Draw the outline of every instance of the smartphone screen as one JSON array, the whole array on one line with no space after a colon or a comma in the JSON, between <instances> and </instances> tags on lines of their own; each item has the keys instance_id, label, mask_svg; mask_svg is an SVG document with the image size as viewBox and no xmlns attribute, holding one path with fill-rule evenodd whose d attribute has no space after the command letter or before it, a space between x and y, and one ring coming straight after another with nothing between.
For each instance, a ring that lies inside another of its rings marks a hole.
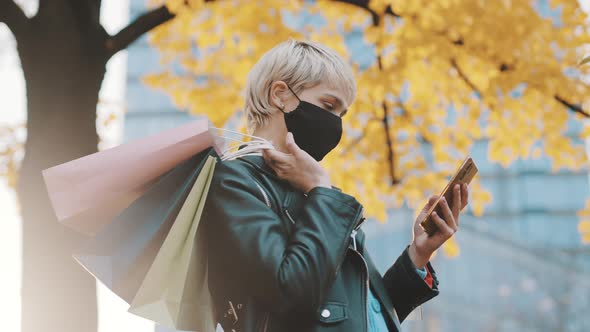
<instances>
[{"instance_id":1,"label":"smartphone screen","mask_svg":"<svg viewBox=\"0 0 590 332\"><path fill-rule=\"evenodd\" d=\"M442 197L445 197L448 205L452 208L453 204L453 187L457 184L470 183L473 178L478 171L477 167L471 157L466 157L456 172L443 190L436 201L431 208L427 211L426 215L420 224L429 235L433 235L438 229L436 225L431 218L434 211L442 218L444 215L440 206L439 203Z\"/></svg>"}]
</instances>

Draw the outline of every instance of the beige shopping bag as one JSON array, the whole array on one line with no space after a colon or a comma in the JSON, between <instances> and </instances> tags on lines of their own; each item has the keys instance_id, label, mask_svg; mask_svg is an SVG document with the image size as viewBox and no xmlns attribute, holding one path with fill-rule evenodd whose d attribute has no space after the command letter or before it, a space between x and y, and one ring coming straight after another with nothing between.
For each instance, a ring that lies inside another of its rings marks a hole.
<instances>
[{"instance_id":1,"label":"beige shopping bag","mask_svg":"<svg viewBox=\"0 0 590 332\"><path fill-rule=\"evenodd\" d=\"M132 302L128 311L162 325L179 330L184 330L202 332L214 332L216 327L211 296L209 292L207 280L207 255L203 232L198 232L200 220L215 167L216 161L214 157L209 156L172 226L157 255Z\"/></svg>"}]
</instances>

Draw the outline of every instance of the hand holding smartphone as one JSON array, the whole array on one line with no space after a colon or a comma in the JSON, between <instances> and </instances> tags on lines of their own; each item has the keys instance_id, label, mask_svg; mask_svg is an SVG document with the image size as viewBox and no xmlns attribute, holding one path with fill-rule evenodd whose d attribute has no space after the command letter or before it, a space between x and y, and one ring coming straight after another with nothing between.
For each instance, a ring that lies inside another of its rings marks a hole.
<instances>
[{"instance_id":1,"label":"hand holding smartphone","mask_svg":"<svg viewBox=\"0 0 590 332\"><path fill-rule=\"evenodd\" d=\"M477 167L471 157L467 156L451 179L437 199L427 212L424 218L420 221L420 225L424 228L425 232L430 236L436 232L438 228L431 218L432 213L435 211L440 216L444 216L439 204L442 197L444 196L450 208L453 206L453 187L457 184L461 185L464 183L469 184L478 171Z\"/></svg>"}]
</instances>

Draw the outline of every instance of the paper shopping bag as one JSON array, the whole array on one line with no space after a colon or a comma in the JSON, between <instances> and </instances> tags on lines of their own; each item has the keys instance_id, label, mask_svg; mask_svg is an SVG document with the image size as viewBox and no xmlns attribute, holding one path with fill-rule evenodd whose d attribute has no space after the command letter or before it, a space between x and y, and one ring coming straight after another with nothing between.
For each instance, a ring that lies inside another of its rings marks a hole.
<instances>
[{"instance_id":1,"label":"paper shopping bag","mask_svg":"<svg viewBox=\"0 0 590 332\"><path fill-rule=\"evenodd\" d=\"M198 232L200 220L215 167L216 159L209 156L172 226L165 240L131 304L128 311L162 325L179 330L185 330L203 332L213 332L216 327L211 296L209 292L207 278L207 255L205 243L204 232Z\"/></svg>"},{"instance_id":2,"label":"paper shopping bag","mask_svg":"<svg viewBox=\"0 0 590 332\"><path fill-rule=\"evenodd\" d=\"M42 172L49 196L59 222L87 235L93 235L106 224L110 223L118 214L144 193L160 176L191 157L209 147L213 147L219 155L221 150L216 146L216 140L209 130L209 120L204 118L160 133L126 143L110 149L91 154L44 170Z\"/></svg>"},{"instance_id":3,"label":"paper shopping bag","mask_svg":"<svg viewBox=\"0 0 590 332\"><path fill-rule=\"evenodd\" d=\"M119 214L112 223L105 226L97 235L76 251L73 256L85 269L117 295L130 304L169 232L172 225L209 156L215 156L214 148L209 148L184 162L162 176L147 192Z\"/></svg>"}]
</instances>

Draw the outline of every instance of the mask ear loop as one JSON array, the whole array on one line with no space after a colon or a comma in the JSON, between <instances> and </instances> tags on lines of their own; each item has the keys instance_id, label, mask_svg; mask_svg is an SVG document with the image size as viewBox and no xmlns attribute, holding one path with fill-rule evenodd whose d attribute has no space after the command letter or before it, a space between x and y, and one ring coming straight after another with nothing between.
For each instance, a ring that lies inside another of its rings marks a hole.
<instances>
[{"instance_id":1,"label":"mask ear loop","mask_svg":"<svg viewBox=\"0 0 590 332\"><path fill-rule=\"evenodd\" d=\"M300 103L301 101L299 97L298 97L296 93L292 90L290 86L287 84L288 89L289 89L298 100Z\"/></svg>"},{"instance_id":2,"label":"mask ear loop","mask_svg":"<svg viewBox=\"0 0 590 332\"><path fill-rule=\"evenodd\" d=\"M299 97L295 93L288 84L286 84L288 88L293 94L297 99L299 102L300 104L301 102L301 101ZM284 114L288 114L288 113L284 111L284 106L278 109Z\"/></svg>"}]
</instances>

